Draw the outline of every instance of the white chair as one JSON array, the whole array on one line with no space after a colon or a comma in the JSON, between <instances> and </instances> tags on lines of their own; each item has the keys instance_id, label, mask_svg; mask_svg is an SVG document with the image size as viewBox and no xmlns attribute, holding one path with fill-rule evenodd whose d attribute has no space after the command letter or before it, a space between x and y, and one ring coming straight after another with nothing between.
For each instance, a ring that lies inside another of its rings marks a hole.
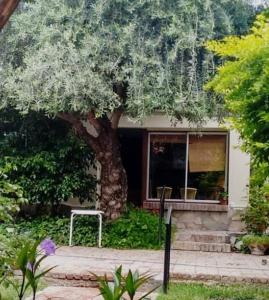
<instances>
[{"instance_id":1,"label":"white chair","mask_svg":"<svg viewBox=\"0 0 269 300\"><path fill-rule=\"evenodd\" d=\"M69 246L72 246L73 227L73 221L75 216L78 215L79 215L98 216L99 222L99 226L98 243L98 247L101 248L102 234L102 215L104 212L99 210L95 210L77 209L73 209L75 210L71 210L71 214L70 231Z\"/></svg>"}]
</instances>

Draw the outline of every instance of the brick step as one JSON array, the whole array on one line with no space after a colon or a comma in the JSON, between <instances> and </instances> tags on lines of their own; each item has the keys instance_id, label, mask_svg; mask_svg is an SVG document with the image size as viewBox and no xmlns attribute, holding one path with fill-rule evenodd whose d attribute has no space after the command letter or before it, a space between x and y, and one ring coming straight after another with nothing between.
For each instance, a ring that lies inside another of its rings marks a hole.
<instances>
[{"instance_id":1,"label":"brick step","mask_svg":"<svg viewBox=\"0 0 269 300\"><path fill-rule=\"evenodd\" d=\"M205 243L220 243L229 244L230 242L230 238L229 234L225 231L211 231L185 230L181 230L176 233L174 241L194 242Z\"/></svg>"},{"instance_id":2,"label":"brick step","mask_svg":"<svg viewBox=\"0 0 269 300\"><path fill-rule=\"evenodd\" d=\"M198 242L180 241L174 241L172 245L172 249L177 250L194 251L213 252L220 252L227 253L231 252L231 246L230 244L222 243L208 243Z\"/></svg>"}]
</instances>

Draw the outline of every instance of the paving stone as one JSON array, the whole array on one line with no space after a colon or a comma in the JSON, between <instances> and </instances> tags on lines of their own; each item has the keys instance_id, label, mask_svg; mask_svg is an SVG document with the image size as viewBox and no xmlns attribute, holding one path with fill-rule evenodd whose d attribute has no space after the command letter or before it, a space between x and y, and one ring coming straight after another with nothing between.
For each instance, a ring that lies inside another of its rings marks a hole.
<instances>
[{"instance_id":1,"label":"paving stone","mask_svg":"<svg viewBox=\"0 0 269 300\"><path fill-rule=\"evenodd\" d=\"M141 272L147 271L155 275L155 278L163 278L163 270L164 250L125 250L105 249L81 247L60 247L54 256L50 256L43 262L42 267L47 268L53 266L58 266L48 274L47 279L51 284L69 286L96 286L96 282L94 276L89 273L92 272L100 276L107 274L109 279L112 280L112 271L118 266L122 264L124 272L137 269ZM204 280L236 282L244 282L269 283L269 264L263 264L264 256L259 257L255 256L237 253L223 253L211 252L179 251L173 250L171 253L171 278L182 280Z\"/></svg>"},{"instance_id":2,"label":"paving stone","mask_svg":"<svg viewBox=\"0 0 269 300\"><path fill-rule=\"evenodd\" d=\"M97 289L88 288L68 287L64 287L52 286L54 287L49 287L45 289L37 294L36 300L64 300L62 299L69 300L87 300L98 299L99 292L99 290ZM26 300L32 300L31 296Z\"/></svg>"}]
</instances>

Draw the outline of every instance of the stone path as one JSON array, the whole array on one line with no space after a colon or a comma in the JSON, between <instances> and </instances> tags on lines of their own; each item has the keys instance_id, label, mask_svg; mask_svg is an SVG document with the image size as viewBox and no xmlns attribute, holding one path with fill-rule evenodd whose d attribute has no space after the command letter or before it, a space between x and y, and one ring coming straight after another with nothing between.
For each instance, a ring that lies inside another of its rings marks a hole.
<instances>
[{"instance_id":1,"label":"stone path","mask_svg":"<svg viewBox=\"0 0 269 300\"><path fill-rule=\"evenodd\" d=\"M144 291L148 291L152 287L161 283L163 275L163 263L164 251L144 250L122 250L79 247L61 247L57 250L56 255L48 257L43 263L42 267L46 268L56 266L48 275L46 279L48 283L49 287L38 293L37 300L60 300L64 299L73 300L98 300L102 299L97 288L97 284L94 276L91 272L100 275L107 274L109 279L112 279L111 273L117 266L122 265L125 272L129 269L135 270L137 269L141 272L149 272L154 274L154 279L148 286L144 287ZM173 280L212 281L227 283L269 283L269 257L264 256L262 257L233 253L215 253L191 251L172 251L171 256L171 276ZM157 295L153 294L148 299L155 300Z\"/></svg>"},{"instance_id":2,"label":"stone path","mask_svg":"<svg viewBox=\"0 0 269 300\"><path fill-rule=\"evenodd\" d=\"M48 278L52 283L64 285L77 286L96 286L92 272L100 275L106 273L110 274L114 270L116 266L122 265L125 272L129 269L135 270L137 269L141 272L148 271L153 274L156 281L161 281L163 274L163 261L164 251L144 250L119 250L103 248L71 247L61 247L57 250L56 255L47 258L42 266L46 267L57 266L54 270L49 273ZM269 258L235 253L215 253L203 252L181 251L172 251L171 256L171 277L180 280L201 280L205 281L210 280L221 282L241 282L264 283L269 283Z\"/></svg>"}]
</instances>

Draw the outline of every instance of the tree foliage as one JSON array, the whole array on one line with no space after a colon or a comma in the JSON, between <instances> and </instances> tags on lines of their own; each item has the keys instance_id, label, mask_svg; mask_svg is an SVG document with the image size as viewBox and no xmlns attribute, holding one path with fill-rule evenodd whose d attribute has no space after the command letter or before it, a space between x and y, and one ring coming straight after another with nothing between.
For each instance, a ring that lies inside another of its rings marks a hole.
<instances>
[{"instance_id":1,"label":"tree foliage","mask_svg":"<svg viewBox=\"0 0 269 300\"><path fill-rule=\"evenodd\" d=\"M224 96L226 106L231 113L229 120L232 126L238 130L243 138L245 149L252 154L255 164L262 167L263 182L268 177L269 171L268 156L269 158L269 54L269 15L267 11L263 14L258 16L249 34L241 37L230 36L221 41L213 41L208 44L208 48L226 61L218 70L218 74L214 78L207 86L208 89L212 89L216 92ZM258 179L261 183L261 178Z\"/></svg>"},{"instance_id":2,"label":"tree foliage","mask_svg":"<svg viewBox=\"0 0 269 300\"><path fill-rule=\"evenodd\" d=\"M10 182L5 174L0 170L0 222L4 222L11 221L14 215L19 212L20 206L20 205L25 204L27 200L25 199L23 195L23 191L21 187L17 185Z\"/></svg>"},{"instance_id":3,"label":"tree foliage","mask_svg":"<svg viewBox=\"0 0 269 300\"><path fill-rule=\"evenodd\" d=\"M180 118L185 117L191 120L201 119L207 112L212 110L213 100L201 88L214 71L215 63L212 54L205 51L202 46L207 39L221 38L228 34L246 31L253 15L253 9L242 0L232 1L191 0L141 1L119 0L115 1L49 0L23 4L22 10L14 16L11 25L1 39L1 44L3 49L2 60L5 64L3 75L1 79L1 87L4 92L4 102L12 97L13 101L17 108L25 112L31 110L43 110L49 114L55 115L59 112L75 112L86 115L92 109L97 117L111 112L120 107L127 113L139 119L157 109L165 111Z\"/></svg>"},{"instance_id":4,"label":"tree foliage","mask_svg":"<svg viewBox=\"0 0 269 300\"><path fill-rule=\"evenodd\" d=\"M44 112L49 115L57 116L69 122L78 134L93 150L101 166L100 186L101 190L100 209L105 211L105 216L112 219L118 218L126 208L127 188L127 177L121 161L117 130L120 118L123 113L137 120L141 120L156 110L160 110L178 119L185 118L191 122L200 121L214 112L218 106L219 100L203 90L203 85L215 71L215 60L213 54L205 50L203 46L207 39L221 38L228 34L244 32L254 13L254 9L243 0L206 0L161 0L155 1L143 0L137 1L125 0L49 0L41 1L25 2L0 39L3 50L0 54L1 65L0 86L2 105L10 104L25 113L31 110ZM241 15L240 19L232 18L233 14Z\"/></svg>"},{"instance_id":5,"label":"tree foliage","mask_svg":"<svg viewBox=\"0 0 269 300\"><path fill-rule=\"evenodd\" d=\"M87 173L87 169L93 161L93 156L89 149L70 132L70 128L60 120L52 120L39 113L32 112L25 116L20 116L18 112L10 108L5 110L0 111L0 151L1 155L0 160L0 168L4 173L8 175L10 181L20 185L24 191L30 203L55 204L66 200L70 197L79 197L82 201L94 197L95 187L95 180L93 176Z\"/></svg>"}]
</instances>

